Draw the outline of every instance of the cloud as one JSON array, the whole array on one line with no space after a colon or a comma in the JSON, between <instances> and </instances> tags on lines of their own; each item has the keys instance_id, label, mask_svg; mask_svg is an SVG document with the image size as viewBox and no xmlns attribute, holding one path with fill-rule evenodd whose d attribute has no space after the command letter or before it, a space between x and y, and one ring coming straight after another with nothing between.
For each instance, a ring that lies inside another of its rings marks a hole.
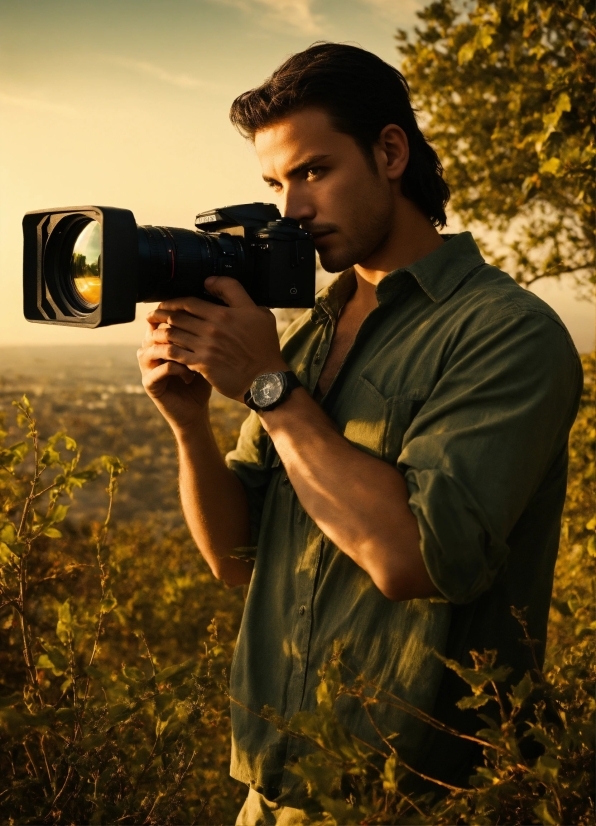
<instances>
[{"instance_id":1,"label":"cloud","mask_svg":"<svg viewBox=\"0 0 596 826\"><path fill-rule=\"evenodd\" d=\"M74 115L76 110L71 106L37 98L31 98L18 95L13 95L0 91L0 102L9 105L32 111L45 112L51 112L64 115Z\"/></svg>"},{"instance_id":2,"label":"cloud","mask_svg":"<svg viewBox=\"0 0 596 826\"><path fill-rule=\"evenodd\" d=\"M283 28L286 32L290 27L302 34L319 35L322 31L323 16L313 12L314 0L209 0L219 4L223 4L237 8L249 14L263 13L262 23L277 29Z\"/></svg>"},{"instance_id":3,"label":"cloud","mask_svg":"<svg viewBox=\"0 0 596 826\"><path fill-rule=\"evenodd\" d=\"M397 27L405 27L412 26L419 22L416 16L416 12L421 10L426 5L426 0L400 0L399 3L394 0L359 0L362 4L369 7L382 17L392 23Z\"/></svg>"},{"instance_id":4,"label":"cloud","mask_svg":"<svg viewBox=\"0 0 596 826\"><path fill-rule=\"evenodd\" d=\"M105 57L110 63L124 67L156 79L173 86L184 89L192 89L209 87L213 84L198 78L182 73L173 73L151 62L116 56L106 55Z\"/></svg>"}]
</instances>

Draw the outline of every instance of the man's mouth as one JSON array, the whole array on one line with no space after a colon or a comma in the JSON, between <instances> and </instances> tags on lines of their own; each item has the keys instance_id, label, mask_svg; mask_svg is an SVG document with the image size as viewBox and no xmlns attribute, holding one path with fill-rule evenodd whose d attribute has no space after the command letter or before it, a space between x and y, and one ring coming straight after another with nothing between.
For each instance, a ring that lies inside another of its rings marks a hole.
<instances>
[{"instance_id":1,"label":"man's mouth","mask_svg":"<svg viewBox=\"0 0 596 826\"><path fill-rule=\"evenodd\" d=\"M323 239L328 237L336 231L332 229L326 230L317 230L311 233L315 242L315 243Z\"/></svg>"}]
</instances>

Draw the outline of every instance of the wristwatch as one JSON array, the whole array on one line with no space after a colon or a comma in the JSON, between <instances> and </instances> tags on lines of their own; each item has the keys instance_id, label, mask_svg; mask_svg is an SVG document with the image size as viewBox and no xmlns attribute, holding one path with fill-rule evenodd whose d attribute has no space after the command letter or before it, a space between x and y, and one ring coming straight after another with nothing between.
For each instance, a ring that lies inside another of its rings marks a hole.
<instances>
[{"instance_id":1,"label":"wristwatch","mask_svg":"<svg viewBox=\"0 0 596 826\"><path fill-rule=\"evenodd\" d=\"M284 401L294 389L302 386L295 374L291 371L266 373L259 376L254 380L244 397L244 401L248 407L256 411L263 411L272 410Z\"/></svg>"}]
</instances>

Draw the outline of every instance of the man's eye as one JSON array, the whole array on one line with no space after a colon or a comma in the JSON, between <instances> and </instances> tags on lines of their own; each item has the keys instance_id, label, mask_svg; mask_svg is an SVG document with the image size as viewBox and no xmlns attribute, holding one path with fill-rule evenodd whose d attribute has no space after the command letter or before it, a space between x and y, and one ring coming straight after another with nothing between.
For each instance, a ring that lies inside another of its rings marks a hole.
<instances>
[{"instance_id":1,"label":"man's eye","mask_svg":"<svg viewBox=\"0 0 596 826\"><path fill-rule=\"evenodd\" d=\"M272 189L277 192L281 191L281 186L278 182L272 181L268 181L267 183L268 187Z\"/></svg>"},{"instance_id":2,"label":"man's eye","mask_svg":"<svg viewBox=\"0 0 596 826\"><path fill-rule=\"evenodd\" d=\"M306 170L306 174L307 178L311 180L320 177L321 173L322 173L322 169L318 167L311 167Z\"/></svg>"}]
</instances>

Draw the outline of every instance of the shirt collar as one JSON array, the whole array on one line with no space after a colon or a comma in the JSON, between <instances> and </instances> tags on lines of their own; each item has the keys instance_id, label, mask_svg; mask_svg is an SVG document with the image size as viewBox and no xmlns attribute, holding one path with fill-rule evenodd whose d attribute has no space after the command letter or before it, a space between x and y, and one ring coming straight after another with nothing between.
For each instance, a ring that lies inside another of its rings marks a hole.
<instances>
[{"instance_id":1,"label":"shirt collar","mask_svg":"<svg viewBox=\"0 0 596 826\"><path fill-rule=\"evenodd\" d=\"M323 321L326 317L337 318L341 309L356 288L356 278L353 268L350 268L343 272L317 295L315 304L311 316L312 320L316 323Z\"/></svg>"},{"instance_id":2,"label":"shirt collar","mask_svg":"<svg viewBox=\"0 0 596 826\"><path fill-rule=\"evenodd\" d=\"M407 267L400 268L387 274L377 286L377 294L380 305L410 292L411 280L405 276L410 274L433 302L438 303L448 298L468 275L474 269L482 265L484 260L470 232L442 236L445 242L432 252ZM312 312L312 320L317 323L328 317L336 318L341 308L348 299L355 288L355 275L352 267L342 273L327 287L320 292Z\"/></svg>"},{"instance_id":3,"label":"shirt collar","mask_svg":"<svg viewBox=\"0 0 596 826\"><path fill-rule=\"evenodd\" d=\"M469 231L463 233L442 236L445 242L431 253L407 267L389 274L379 285L377 289L377 295L384 283L400 272L406 271L412 274L422 289L434 303L438 303L446 299L455 291L470 272L485 263L477 245Z\"/></svg>"}]
</instances>

